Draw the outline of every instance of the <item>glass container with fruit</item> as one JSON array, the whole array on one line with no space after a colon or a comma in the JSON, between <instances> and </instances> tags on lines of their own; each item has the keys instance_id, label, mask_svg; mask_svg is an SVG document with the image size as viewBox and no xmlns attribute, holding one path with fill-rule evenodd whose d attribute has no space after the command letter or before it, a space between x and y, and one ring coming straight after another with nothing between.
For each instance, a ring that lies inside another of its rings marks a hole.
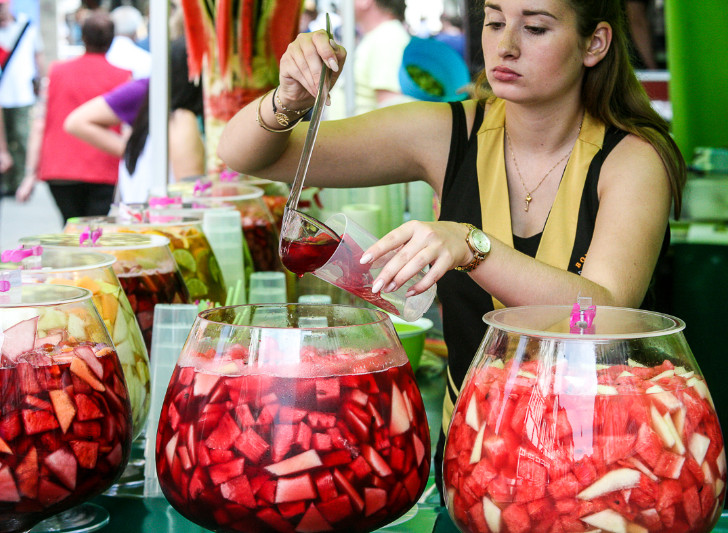
<instances>
[{"instance_id":1,"label":"glass container with fruit","mask_svg":"<svg viewBox=\"0 0 728 533\"><path fill-rule=\"evenodd\" d=\"M23 263L0 263L0 270L21 269L21 278L24 283L44 283L79 286L91 291L93 301L111 337L125 376L132 412L133 438L138 437L144 429L149 412L150 379L148 354L137 322L128 300L113 269L115 258L106 254L84 250L47 249L42 252L39 264L29 268ZM65 328L75 332L76 322L74 315L50 311L45 313L39 327L45 330Z\"/></svg>"},{"instance_id":2,"label":"glass container with fruit","mask_svg":"<svg viewBox=\"0 0 728 533\"><path fill-rule=\"evenodd\" d=\"M80 233L86 228L102 228L104 232L126 232L161 235L168 238L173 256L185 281L191 300L208 300L212 302L223 303L226 297L226 290L217 260L203 231L201 217L168 213L163 214L148 210L140 212L141 219L125 220L123 216L109 217L78 217L69 219L64 228L65 233Z\"/></svg>"},{"instance_id":3,"label":"glass container with fruit","mask_svg":"<svg viewBox=\"0 0 728 533\"><path fill-rule=\"evenodd\" d=\"M573 309L565 306L520 307L491 311L483 319L490 326L465 379L450 422L444 453L443 479L448 512L461 530L466 532L589 531L709 532L720 517L725 497L726 461L722 432L706 383L682 333L685 324L677 318L648 311L576 305Z\"/></svg>"},{"instance_id":4,"label":"glass container with fruit","mask_svg":"<svg viewBox=\"0 0 728 533\"><path fill-rule=\"evenodd\" d=\"M388 524L414 506L425 487L430 469L430 440L424 405L409 362L387 315L381 311L343 306L294 304L223 307L200 313L173 372L159 422L156 449L158 477L164 494L175 509L193 522L218 532L338 531L369 532Z\"/></svg>"},{"instance_id":5,"label":"glass container with fruit","mask_svg":"<svg viewBox=\"0 0 728 533\"><path fill-rule=\"evenodd\" d=\"M122 368L104 323L93 305L91 292L82 288L61 285L23 284L0 294L0 530L7 533L25 532L43 520L78 506L109 488L122 473L129 457L132 434L131 408ZM79 513L90 518L85 530L93 530L109 516L103 508L84 503L101 514Z\"/></svg>"},{"instance_id":6,"label":"glass container with fruit","mask_svg":"<svg viewBox=\"0 0 728 533\"><path fill-rule=\"evenodd\" d=\"M129 233L110 233L102 235L93 245L88 241L81 242L80 234L49 234L26 237L20 240L26 244L41 244L45 249L87 247L92 250L113 255L116 259L113 267L135 315L143 336L148 353L151 353L151 339L153 327L154 309L155 304L189 303L189 296L186 286L169 247L169 240L165 237L157 235L145 235Z\"/></svg>"}]
</instances>

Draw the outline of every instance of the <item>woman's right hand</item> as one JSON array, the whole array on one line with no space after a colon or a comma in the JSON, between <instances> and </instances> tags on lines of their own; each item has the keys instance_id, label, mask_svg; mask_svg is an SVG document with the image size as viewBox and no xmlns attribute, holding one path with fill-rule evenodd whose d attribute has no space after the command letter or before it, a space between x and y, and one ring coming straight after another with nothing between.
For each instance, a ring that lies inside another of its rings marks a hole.
<instances>
[{"instance_id":1,"label":"woman's right hand","mask_svg":"<svg viewBox=\"0 0 728 533\"><path fill-rule=\"evenodd\" d=\"M342 70L347 54L346 50L329 38L325 30L318 30L314 32L302 33L289 45L280 62L279 85L277 96L285 108L293 110L303 110L312 107L318 90L318 85L322 67L324 62L331 68L330 87L334 85Z\"/></svg>"}]
</instances>

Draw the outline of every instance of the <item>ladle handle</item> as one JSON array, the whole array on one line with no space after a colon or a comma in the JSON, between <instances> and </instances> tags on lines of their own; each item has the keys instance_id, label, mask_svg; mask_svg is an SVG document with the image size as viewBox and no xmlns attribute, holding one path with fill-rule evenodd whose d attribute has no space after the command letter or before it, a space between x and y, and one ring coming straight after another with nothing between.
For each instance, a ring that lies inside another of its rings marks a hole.
<instances>
[{"instance_id":1,"label":"ladle handle","mask_svg":"<svg viewBox=\"0 0 728 533\"><path fill-rule=\"evenodd\" d=\"M285 206L286 209L296 209L299 201L304 179L307 171L320 123L324 105L328 95L329 89L330 70L323 61L323 65L311 119L307 132L302 153L289 196ZM326 29L329 39L332 39L329 13L326 14Z\"/></svg>"}]
</instances>

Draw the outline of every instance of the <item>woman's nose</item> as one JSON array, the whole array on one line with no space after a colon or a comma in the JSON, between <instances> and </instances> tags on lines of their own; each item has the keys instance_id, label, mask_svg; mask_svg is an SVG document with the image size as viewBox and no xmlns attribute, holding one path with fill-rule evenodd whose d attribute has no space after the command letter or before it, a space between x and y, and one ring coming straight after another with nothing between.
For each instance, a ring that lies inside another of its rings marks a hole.
<instances>
[{"instance_id":1,"label":"woman's nose","mask_svg":"<svg viewBox=\"0 0 728 533\"><path fill-rule=\"evenodd\" d=\"M511 26L506 26L501 33L501 37L498 43L498 52L501 57L518 56L520 52L517 31Z\"/></svg>"}]
</instances>

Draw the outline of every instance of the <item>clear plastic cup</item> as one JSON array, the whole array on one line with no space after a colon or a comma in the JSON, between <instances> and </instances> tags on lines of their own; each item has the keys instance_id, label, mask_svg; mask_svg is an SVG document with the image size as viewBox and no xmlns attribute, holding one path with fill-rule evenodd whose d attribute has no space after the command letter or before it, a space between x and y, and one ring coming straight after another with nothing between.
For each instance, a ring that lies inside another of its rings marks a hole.
<instances>
[{"instance_id":1,"label":"clear plastic cup","mask_svg":"<svg viewBox=\"0 0 728 533\"><path fill-rule=\"evenodd\" d=\"M409 321L416 321L428 310L434 299L436 291L436 285L417 295L406 297L407 291L424 276L424 272L417 274L395 291L372 293L371 288L379 273L395 252L391 252L372 263L361 265L360 259L366 249L379 240L343 213L339 213L326 220L325 224L342 238L340 243L329 259L323 266L312 272L315 276L345 290L390 313Z\"/></svg>"},{"instance_id":2,"label":"clear plastic cup","mask_svg":"<svg viewBox=\"0 0 728 533\"><path fill-rule=\"evenodd\" d=\"M287 302L287 291L285 274L283 272L271 271L253 272L250 277L250 286L248 298L248 302L252 304L265 303L283 303Z\"/></svg>"}]
</instances>

